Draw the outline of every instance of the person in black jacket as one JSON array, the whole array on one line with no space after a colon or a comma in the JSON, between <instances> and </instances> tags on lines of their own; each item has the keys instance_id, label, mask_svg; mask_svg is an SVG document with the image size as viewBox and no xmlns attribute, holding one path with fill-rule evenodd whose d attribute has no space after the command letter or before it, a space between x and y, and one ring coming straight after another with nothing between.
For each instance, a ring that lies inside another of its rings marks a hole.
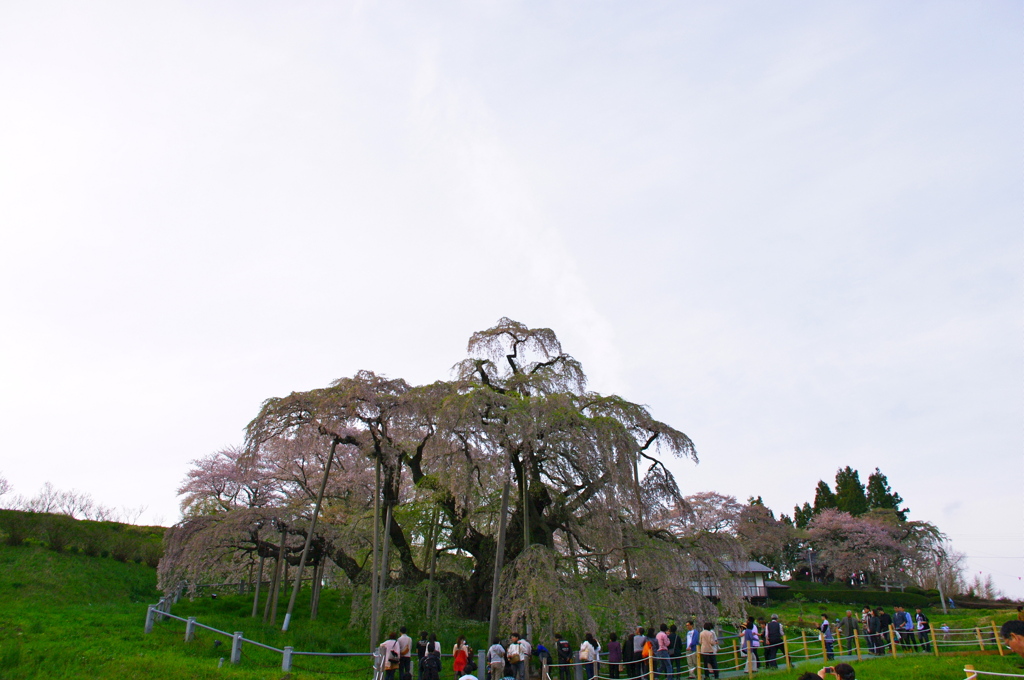
<instances>
[{"instance_id":1,"label":"person in black jacket","mask_svg":"<svg viewBox=\"0 0 1024 680\"><path fill-rule=\"evenodd\" d=\"M881 608L879 608L878 613L880 625L880 633L883 646L881 653L885 654L885 647L889 645L890 641L890 628L893 623L892 617Z\"/></svg>"},{"instance_id":2,"label":"person in black jacket","mask_svg":"<svg viewBox=\"0 0 1024 680\"><path fill-rule=\"evenodd\" d=\"M772 614L771 619L765 628L766 643L765 650L765 662L767 667L771 669L778 669L777 653L783 646L783 628L780 622L777 614Z\"/></svg>"}]
</instances>

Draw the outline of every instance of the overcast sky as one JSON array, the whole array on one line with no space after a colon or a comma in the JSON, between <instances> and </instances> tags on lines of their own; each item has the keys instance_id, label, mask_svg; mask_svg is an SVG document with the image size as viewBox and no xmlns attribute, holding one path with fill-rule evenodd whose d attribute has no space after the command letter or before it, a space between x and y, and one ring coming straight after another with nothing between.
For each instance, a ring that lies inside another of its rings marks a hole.
<instances>
[{"instance_id":1,"label":"overcast sky","mask_svg":"<svg viewBox=\"0 0 1024 680\"><path fill-rule=\"evenodd\" d=\"M1006 594L1024 599L1024 376L1023 5L1019 2L430 2L55 2L5 0L0 5L0 471L21 494L33 495L46 480L115 506L148 506L144 521L171 524L179 518L176 490L192 459L236 443L264 398L317 387L364 368L417 383L447 378L471 334L505 317L554 329L591 377L591 387L650 405L655 415L694 438L702 462L675 464L685 494L710 489L740 497L760 495L778 514L812 497L814 485L849 464L866 476L879 466L918 519L936 522Z\"/></svg>"}]
</instances>

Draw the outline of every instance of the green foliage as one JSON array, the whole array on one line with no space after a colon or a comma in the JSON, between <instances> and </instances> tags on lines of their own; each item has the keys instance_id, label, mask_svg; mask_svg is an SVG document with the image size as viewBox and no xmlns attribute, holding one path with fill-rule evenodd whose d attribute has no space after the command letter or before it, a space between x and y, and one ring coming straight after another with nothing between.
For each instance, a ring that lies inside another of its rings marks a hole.
<instances>
[{"instance_id":1,"label":"green foliage","mask_svg":"<svg viewBox=\"0 0 1024 680\"><path fill-rule=\"evenodd\" d=\"M783 602L803 597L809 602L828 603L837 603L853 605L890 606L899 605L909 607L926 607L939 599L911 593L895 591L891 592L868 590L826 588L801 591L792 590L775 592L771 593L771 600Z\"/></svg>"},{"instance_id":2,"label":"green foliage","mask_svg":"<svg viewBox=\"0 0 1024 680\"><path fill-rule=\"evenodd\" d=\"M827 483L820 479L816 488L813 507L815 514L819 513L823 510L837 507L836 497Z\"/></svg>"},{"instance_id":3,"label":"green foliage","mask_svg":"<svg viewBox=\"0 0 1024 680\"><path fill-rule=\"evenodd\" d=\"M164 527L144 527L104 521L77 520L65 515L8 510L0 510L0 531L3 535L3 542L9 546L20 546L26 543L45 546L56 552L80 552L90 557L110 555L120 562L138 561L155 567L161 558Z\"/></svg>"},{"instance_id":4,"label":"green foliage","mask_svg":"<svg viewBox=\"0 0 1024 680\"><path fill-rule=\"evenodd\" d=\"M892 509L898 514L901 520L905 521L910 509L899 509L904 500L899 494L892 491L885 475L876 467L874 472L869 476L867 487L867 499L870 509Z\"/></svg>"},{"instance_id":5,"label":"green foliage","mask_svg":"<svg viewBox=\"0 0 1024 680\"><path fill-rule=\"evenodd\" d=\"M854 516L858 516L867 512L869 507L864 485L860 481L858 472L847 466L838 470L835 478L836 486L835 499L837 508Z\"/></svg>"}]
</instances>

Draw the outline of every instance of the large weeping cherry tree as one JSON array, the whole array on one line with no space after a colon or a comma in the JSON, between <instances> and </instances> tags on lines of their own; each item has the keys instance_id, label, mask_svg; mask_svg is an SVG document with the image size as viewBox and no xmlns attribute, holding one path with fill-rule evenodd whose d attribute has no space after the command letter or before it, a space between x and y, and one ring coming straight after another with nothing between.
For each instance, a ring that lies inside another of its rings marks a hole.
<instances>
[{"instance_id":1,"label":"large weeping cherry tree","mask_svg":"<svg viewBox=\"0 0 1024 680\"><path fill-rule=\"evenodd\" d=\"M608 625L713 612L711 605L692 588L706 578L722 583L721 598L730 608L740 602L722 563L744 557L731 536L704 530L683 498L665 460L671 457L698 460L693 444L683 432L653 418L647 408L617 396L589 392L580 362L564 352L554 332L505 319L469 338L468 357L454 366L454 379L418 386L363 371L319 389L267 400L247 429L244 450L218 465L201 458L182 489L188 504L185 521L169 531L167 557L160 570L163 587L232 567L279 550L290 564L299 562L297 547L310 524L316 492L332 449L335 463L325 487L321 521L316 530L317 559L331 562L352 584L369 586L375 605L382 588L428 584L428 608L444 597L458 614L479 619L498 614L503 626L579 629L593 625L596 611ZM201 482L206 470L240 478L261 491L224 496L224 481ZM258 508L244 501L257 497Z\"/></svg>"}]
</instances>

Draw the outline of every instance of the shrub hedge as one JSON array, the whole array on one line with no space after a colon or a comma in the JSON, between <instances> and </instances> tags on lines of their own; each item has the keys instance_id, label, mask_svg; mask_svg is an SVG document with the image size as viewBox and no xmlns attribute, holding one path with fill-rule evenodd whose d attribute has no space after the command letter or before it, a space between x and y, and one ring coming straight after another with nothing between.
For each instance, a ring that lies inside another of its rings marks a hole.
<instances>
[{"instance_id":1,"label":"shrub hedge","mask_svg":"<svg viewBox=\"0 0 1024 680\"><path fill-rule=\"evenodd\" d=\"M165 529L161 527L143 527L106 521L78 520L65 515L8 510L0 510L0 536L6 545L15 546L30 543L44 546L57 552L79 552L91 556L109 556L121 562L135 561L156 567L162 555L162 540Z\"/></svg>"},{"instance_id":2,"label":"shrub hedge","mask_svg":"<svg viewBox=\"0 0 1024 680\"><path fill-rule=\"evenodd\" d=\"M938 597L931 597L910 592L844 589L816 589L807 591L795 590L772 592L770 596L770 601L791 601L799 594L806 598L807 602L824 603L833 603L857 605L884 606L925 607L939 601Z\"/></svg>"}]
</instances>

